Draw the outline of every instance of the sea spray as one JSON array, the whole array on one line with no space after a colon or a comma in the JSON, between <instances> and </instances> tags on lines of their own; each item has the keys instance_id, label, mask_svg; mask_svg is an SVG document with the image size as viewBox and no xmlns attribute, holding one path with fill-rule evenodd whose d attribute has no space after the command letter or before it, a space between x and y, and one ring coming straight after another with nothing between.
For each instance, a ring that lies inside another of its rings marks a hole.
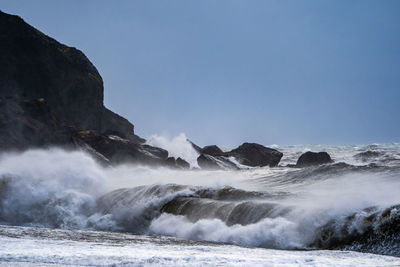
<instances>
[{"instance_id":1,"label":"sea spray","mask_svg":"<svg viewBox=\"0 0 400 267\"><path fill-rule=\"evenodd\" d=\"M197 158L199 154L193 147L188 140L188 139L184 133L182 133L170 139L164 136L158 135L151 135L149 139L147 140L146 144L153 146L160 147L167 150L169 152L169 156L177 158L179 157L185 160L193 167L199 167L197 162Z\"/></svg>"},{"instance_id":2,"label":"sea spray","mask_svg":"<svg viewBox=\"0 0 400 267\"><path fill-rule=\"evenodd\" d=\"M397 163L398 147L381 147L385 154L381 161L355 165L339 162L322 166L303 168L278 167L233 171L204 171L192 170L182 171L133 165L123 165L104 168L99 165L88 155L80 151L67 151L59 149L31 150L21 153L3 153L0 157L0 220L3 224L72 229L91 229L129 232L137 234L168 235L186 239L225 242L241 245L271 248L288 249L336 248L374 252L383 254L400 255L398 244L400 231L398 227L400 197L397 193L400 188L400 169ZM358 147L357 151L348 148L351 154L346 157L358 160L352 156L360 152Z\"/></svg>"}]
</instances>

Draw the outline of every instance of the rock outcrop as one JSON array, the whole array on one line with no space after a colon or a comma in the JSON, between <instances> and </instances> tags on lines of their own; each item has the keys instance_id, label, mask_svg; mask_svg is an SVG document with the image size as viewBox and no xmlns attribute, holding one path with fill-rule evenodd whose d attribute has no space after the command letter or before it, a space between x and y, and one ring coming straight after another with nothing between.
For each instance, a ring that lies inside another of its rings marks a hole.
<instances>
[{"instance_id":1,"label":"rock outcrop","mask_svg":"<svg viewBox=\"0 0 400 267\"><path fill-rule=\"evenodd\" d=\"M213 156L223 156L224 154L224 153L218 146L214 145L208 145L210 146L206 146L201 149L201 153Z\"/></svg>"},{"instance_id":2,"label":"rock outcrop","mask_svg":"<svg viewBox=\"0 0 400 267\"><path fill-rule=\"evenodd\" d=\"M299 158L296 164L296 167L302 167L315 165L319 165L333 162L330 156L327 152L313 152L309 151L307 152L302 154Z\"/></svg>"},{"instance_id":3,"label":"rock outcrop","mask_svg":"<svg viewBox=\"0 0 400 267\"><path fill-rule=\"evenodd\" d=\"M259 167L268 166L273 167L278 165L281 158L282 158L283 154L277 150L265 147L259 144L253 143L244 143L239 147L223 154L228 157L235 157L237 161L241 164L248 166L255 167Z\"/></svg>"},{"instance_id":4,"label":"rock outcrop","mask_svg":"<svg viewBox=\"0 0 400 267\"><path fill-rule=\"evenodd\" d=\"M158 148L144 145L144 140L134 134L134 126L127 120L104 107L103 100L103 81L97 70L83 53L75 48L66 46L47 36L26 23L20 17L6 14L0 11L0 151L22 149L33 147L44 147L54 145L78 147L85 149L103 162L117 163L129 162L166 165L168 151Z\"/></svg>"},{"instance_id":5,"label":"rock outcrop","mask_svg":"<svg viewBox=\"0 0 400 267\"><path fill-rule=\"evenodd\" d=\"M104 164L130 162L154 165L161 165L185 169L191 166L181 158L176 159L168 156L168 151L145 144L145 140L135 135L133 126L129 121L106 108L103 103L104 91L102 78L95 67L82 52L75 48L66 46L47 36L23 21L20 17L0 12L0 151L52 146L78 147L86 150ZM248 166L277 166L283 153L257 144L245 143L232 151L224 152L216 145L200 148L191 142L192 146L199 154L198 163L200 167L208 169L238 169L235 163L230 160L232 156L241 164Z\"/></svg>"},{"instance_id":6,"label":"rock outcrop","mask_svg":"<svg viewBox=\"0 0 400 267\"><path fill-rule=\"evenodd\" d=\"M234 162L236 160L239 163L246 166L253 167L261 167L268 166L272 167L277 166L283 154L277 150L265 147L259 144L251 143L245 143L238 147L228 152L224 152L218 147L214 145L202 148L198 148L198 152L201 154L197 160L200 167L208 169L240 169ZM233 157L235 160L232 160L229 158Z\"/></svg>"},{"instance_id":7,"label":"rock outcrop","mask_svg":"<svg viewBox=\"0 0 400 267\"><path fill-rule=\"evenodd\" d=\"M198 164L200 168L210 170L238 170L239 168L232 162L227 158L222 156L213 156L205 154L201 154L197 159Z\"/></svg>"},{"instance_id":8,"label":"rock outcrop","mask_svg":"<svg viewBox=\"0 0 400 267\"><path fill-rule=\"evenodd\" d=\"M180 157L176 158L172 157L168 157L166 161L167 162L167 166L171 168L178 169L190 169L190 164L181 158Z\"/></svg>"},{"instance_id":9,"label":"rock outcrop","mask_svg":"<svg viewBox=\"0 0 400 267\"><path fill-rule=\"evenodd\" d=\"M62 124L75 127L79 129L91 129L101 133L110 130L116 130L122 133L129 139L135 142L134 127L130 122L104 107L103 102L104 94L102 79L97 70L82 52L75 48L66 46L47 36L23 21L20 17L6 14L0 11L0 96L18 96L22 99L31 101L39 99L45 101L52 112Z\"/></svg>"}]
</instances>

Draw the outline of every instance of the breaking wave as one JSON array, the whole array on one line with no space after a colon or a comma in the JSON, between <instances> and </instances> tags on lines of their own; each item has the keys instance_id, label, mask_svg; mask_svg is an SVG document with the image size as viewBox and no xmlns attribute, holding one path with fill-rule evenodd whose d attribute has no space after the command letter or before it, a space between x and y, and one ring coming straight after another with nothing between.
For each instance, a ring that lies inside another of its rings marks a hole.
<instances>
[{"instance_id":1,"label":"breaking wave","mask_svg":"<svg viewBox=\"0 0 400 267\"><path fill-rule=\"evenodd\" d=\"M381 160L354 157L359 151L352 150L351 159L361 163L345 162L306 168L276 167L234 171L182 171L123 165L110 168L100 166L84 152L51 149L47 150L32 150L21 153L7 153L0 155L0 220L2 224L71 229L91 229L130 232L135 234L166 235L193 240L203 240L258 247L285 249L332 249L353 250L400 256L400 194L400 167L395 164L398 151L388 165L388 155L376 154ZM366 153L370 158L374 154Z\"/></svg>"}]
</instances>

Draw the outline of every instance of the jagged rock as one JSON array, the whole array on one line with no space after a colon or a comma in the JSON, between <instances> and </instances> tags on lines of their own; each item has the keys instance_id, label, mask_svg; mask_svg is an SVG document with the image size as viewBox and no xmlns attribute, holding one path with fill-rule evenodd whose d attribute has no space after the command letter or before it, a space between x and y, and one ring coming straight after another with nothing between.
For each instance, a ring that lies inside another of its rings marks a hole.
<instances>
[{"instance_id":1,"label":"jagged rock","mask_svg":"<svg viewBox=\"0 0 400 267\"><path fill-rule=\"evenodd\" d=\"M103 107L103 81L97 70L82 52L75 48L66 46L47 36L26 23L18 16L9 15L0 11L0 150L18 149L22 150L32 147L44 147L55 145L66 147L79 147L87 151L104 163L114 163L129 162L154 165L165 163L169 153L165 150L143 144L145 140L135 135L133 125L124 118Z\"/></svg>"},{"instance_id":2,"label":"jagged rock","mask_svg":"<svg viewBox=\"0 0 400 267\"><path fill-rule=\"evenodd\" d=\"M59 121L44 99L35 99L31 100L18 97L20 96L6 97L0 96L0 150L13 149L21 150L31 146L42 147L50 145L58 145L67 143L71 140L70 135L69 127L64 127L60 125Z\"/></svg>"},{"instance_id":3,"label":"jagged rock","mask_svg":"<svg viewBox=\"0 0 400 267\"><path fill-rule=\"evenodd\" d=\"M166 160L167 165L172 168L181 169L188 169L190 168L190 164L181 158L179 156L176 160L174 157L168 157Z\"/></svg>"},{"instance_id":4,"label":"jagged rock","mask_svg":"<svg viewBox=\"0 0 400 267\"><path fill-rule=\"evenodd\" d=\"M186 161L183 159L179 157L176 160L176 165L183 169L188 169L190 168L190 164Z\"/></svg>"},{"instance_id":5,"label":"jagged rock","mask_svg":"<svg viewBox=\"0 0 400 267\"><path fill-rule=\"evenodd\" d=\"M72 126L78 129L91 129L101 133L111 130L119 131L132 141L137 141L132 124L125 119L104 107L103 102L103 81L97 70L82 52L75 48L66 46L47 36L26 23L20 17L6 14L0 11L0 96L18 98L24 101L32 102L37 100L44 101L51 112L57 119L58 126ZM20 111L29 122L31 115L24 105L19 107ZM47 143L47 135L43 135L39 143ZM52 125L47 125L50 129L44 131L54 131ZM41 121L43 130L47 122ZM23 141L30 141L29 137Z\"/></svg>"},{"instance_id":6,"label":"jagged rock","mask_svg":"<svg viewBox=\"0 0 400 267\"><path fill-rule=\"evenodd\" d=\"M74 142L82 147L88 146L94 150L95 152L100 154L111 163L136 163L150 165L163 165L168 156L168 151L160 148L134 143L129 140L113 135L108 135L108 136L100 134L92 130L84 130L73 133L73 138Z\"/></svg>"},{"instance_id":7,"label":"jagged rock","mask_svg":"<svg viewBox=\"0 0 400 267\"><path fill-rule=\"evenodd\" d=\"M299 158L296 164L297 167L301 167L314 165L318 165L322 164L329 163L333 162L330 156L327 152L313 152L309 151L307 152L302 154Z\"/></svg>"},{"instance_id":8,"label":"jagged rock","mask_svg":"<svg viewBox=\"0 0 400 267\"><path fill-rule=\"evenodd\" d=\"M197 145L190 140L188 138L187 140L192 146L194 150L200 154L202 153L202 148Z\"/></svg>"},{"instance_id":9,"label":"jagged rock","mask_svg":"<svg viewBox=\"0 0 400 267\"><path fill-rule=\"evenodd\" d=\"M148 164L169 164L168 151L143 144L145 140L134 134L134 126L124 118L104 107L103 81L97 70L84 54L76 48L66 46L47 36L26 23L18 16L9 15L0 11L0 146L0 150L13 149L25 149L31 147L44 147L52 145L72 146L76 145L93 153L106 162L116 163L129 162ZM277 165L283 153L259 145L246 143L238 148L227 153L222 152L217 146L208 146L203 149L191 142L195 150L201 155L198 160L200 166L211 166L228 169L237 169L236 165L227 158L233 156L242 164L252 166ZM176 159L175 166L185 167L189 164L181 159Z\"/></svg>"},{"instance_id":10,"label":"jagged rock","mask_svg":"<svg viewBox=\"0 0 400 267\"><path fill-rule=\"evenodd\" d=\"M176 159L173 157L168 157L165 161L167 166L171 168L176 168Z\"/></svg>"},{"instance_id":11,"label":"jagged rock","mask_svg":"<svg viewBox=\"0 0 400 267\"><path fill-rule=\"evenodd\" d=\"M238 147L239 148L234 149L229 152L224 153L225 156L230 157L232 156L236 158L240 164L254 167L258 166L262 167L264 166L268 166L272 167L277 166L283 154L277 150L265 147L259 144L253 143L245 143Z\"/></svg>"},{"instance_id":12,"label":"jagged rock","mask_svg":"<svg viewBox=\"0 0 400 267\"><path fill-rule=\"evenodd\" d=\"M201 154L197 159L198 164L200 168L204 169L213 170L219 170L223 169L228 170L235 170L239 169L235 164L225 157L221 156L213 156L205 154Z\"/></svg>"},{"instance_id":13,"label":"jagged rock","mask_svg":"<svg viewBox=\"0 0 400 267\"><path fill-rule=\"evenodd\" d=\"M214 145L210 145L202 148L201 151L204 155L205 154L213 156L220 156L224 155L224 153L218 146Z\"/></svg>"}]
</instances>

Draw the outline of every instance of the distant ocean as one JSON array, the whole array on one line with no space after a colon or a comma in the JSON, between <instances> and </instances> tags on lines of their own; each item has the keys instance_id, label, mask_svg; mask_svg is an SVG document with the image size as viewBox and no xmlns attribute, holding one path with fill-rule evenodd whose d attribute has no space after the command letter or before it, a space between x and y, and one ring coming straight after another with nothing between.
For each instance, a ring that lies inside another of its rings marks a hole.
<instances>
[{"instance_id":1,"label":"distant ocean","mask_svg":"<svg viewBox=\"0 0 400 267\"><path fill-rule=\"evenodd\" d=\"M285 154L278 167L249 168L235 171L176 170L125 165L105 168L96 163L90 156L81 151L65 151L60 149L30 150L23 153L4 153L0 155L0 266L166 266L304 266L400 266L400 143L357 146L273 146ZM328 152L335 163L302 168L285 167L294 163L301 154L307 150Z\"/></svg>"}]
</instances>

